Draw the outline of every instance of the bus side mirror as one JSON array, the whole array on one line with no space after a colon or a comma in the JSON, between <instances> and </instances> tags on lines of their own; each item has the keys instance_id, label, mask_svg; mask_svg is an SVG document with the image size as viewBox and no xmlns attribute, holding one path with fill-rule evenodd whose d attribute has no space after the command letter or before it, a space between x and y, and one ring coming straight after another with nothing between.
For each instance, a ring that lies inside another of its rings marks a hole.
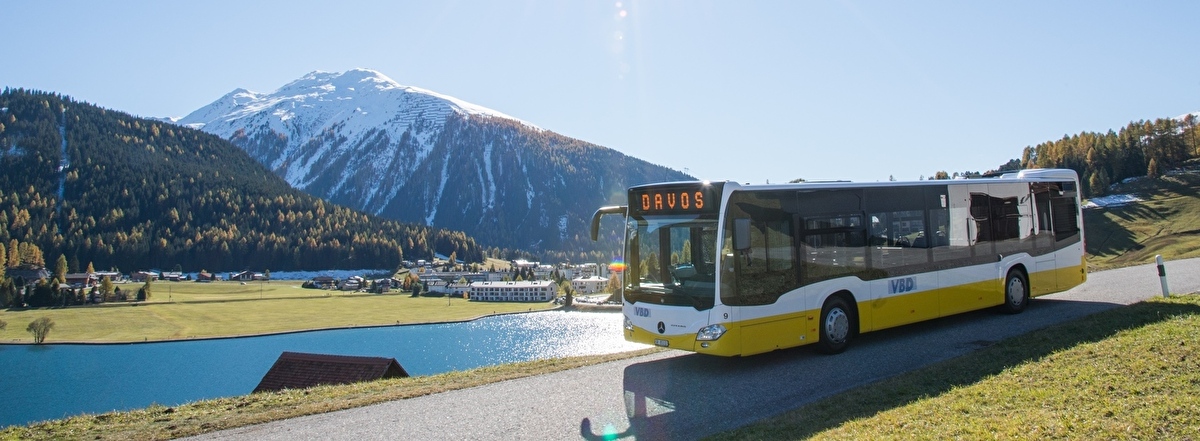
<instances>
[{"instance_id":1,"label":"bus side mirror","mask_svg":"<svg viewBox=\"0 0 1200 441\"><path fill-rule=\"evenodd\" d=\"M626 206L606 206L599 209L594 213L591 224L590 236L593 242L598 240L598 231L601 217L608 215L618 215L627 216L628 211Z\"/></svg>"},{"instance_id":2,"label":"bus side mirror","mask_svg":"<svg viewBox=\"0 0 1200 441\"><path fill-rule=\"evenodd\" d=\"M749 250L751 246L750 233L751 220L747 218L742 219L734 219L734 223L733 246L736 251L742 251Z\"/></svg>"}]
</instances>

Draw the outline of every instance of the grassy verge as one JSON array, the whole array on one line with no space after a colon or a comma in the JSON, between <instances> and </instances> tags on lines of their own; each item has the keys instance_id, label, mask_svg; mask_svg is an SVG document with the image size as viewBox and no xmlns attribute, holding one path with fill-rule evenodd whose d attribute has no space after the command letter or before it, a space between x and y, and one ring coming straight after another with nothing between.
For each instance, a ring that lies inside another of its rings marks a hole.
<instances>
[{"instance_id":1,"label":"grassy verge","mask_svg":"<svg viewBox=\"0 0 1200 441\"><path fill-rule=\"evenodd\" d=\"M207 284L159 282L155 284L155 295L150 303L1 311L0 318L10 325L0 333L0 341L8 343L32 343L32 336L24 331L25 325L40 317L48 317L56 323L45 342L132 342L247 335L340 327L439 322L465 320L491 314L550 309L553 305L547 302L530 303L472 302L460 298L412 297L407 293L375 295L305 289L281 283L243 285L233 282ZM166 284L170 284L172 302L166 302Z\"/></svg>"},{"instance_id":2,"label":"grassy verge","mask_svg":"<svg viewBox=\"0 0 1200 441\"><path fill-rule=\"evenodd\" d=\"M1191 295L1166 299L1156 299L1102 313L1000 343L980 351L844 393L714 438L721 439L1025 439L1200 439L1200 296Z\"/></svg>"},{"instance_id":3,"label":"grassy verge","mask_svg":"<svg viewBox=\"0 0 1200 441\"><path fill-rule=\"evenodd\" d=\"M607 355L574 357L526 362L427 376L384 380L337 386L324 386L301 390L291 390L201 401L173 407L156 406L132 411L79 416L18 427L14 426L0 431L0 440L47 440L70 439L109 440L151 440L168 439L306 415L322 413L478 386L506 380L539 375L648 354L659 350L652 349Z\"/></svg>"}]
</instances>

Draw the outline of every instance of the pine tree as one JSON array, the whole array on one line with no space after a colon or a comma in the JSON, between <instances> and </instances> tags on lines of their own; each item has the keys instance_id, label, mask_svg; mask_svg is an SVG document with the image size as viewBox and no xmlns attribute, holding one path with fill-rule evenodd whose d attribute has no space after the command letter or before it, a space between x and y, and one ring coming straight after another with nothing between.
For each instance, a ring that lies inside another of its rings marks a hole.
<instances>
[{"instance_id":1,"label":"pine tree","mask_svg":"<svg viewBox=\"0 0 1200 441\"><path fill-rule=\"evenodd\" d=\"M106 275L101 281L100 286L100 290L104 298L108 298L114 294L114 287L110 277Z\"/></svg>"},{"instance_id":2,"label":"pine tree","mask_svg":"<svg viewBox=\"0 0 1200 441\"><path fill-rule=\"evenodd\" d=\"M618 294L620 291L620 279L617 273L613 272L610 276L606 288L607 291L614 294Z\"/></svg>"},{"instance_id":3,"label":"pine tree","mask_svg":"<svg viewBox=\"0 0 1200 441\"><path fill-rule=\"evenodd\" d=\"M65 283L67 278L65 278L68 269L67 264L67 260L65 255L60 254L60 255L56 262L55 271L55 280L59 283Z\"/></svg>"},{"instance_id":4,"label":"pine tree","mask_svg":"<svg viewBox=\"0 0 1200 441\"><path fill-rule=\"evenodd\" d=\"M6 265L7 268L14 268L20 265L21 261L20 258L19 247L19 243L16 239L12 239L9 243Z\"/></svg>"}]
</instances>

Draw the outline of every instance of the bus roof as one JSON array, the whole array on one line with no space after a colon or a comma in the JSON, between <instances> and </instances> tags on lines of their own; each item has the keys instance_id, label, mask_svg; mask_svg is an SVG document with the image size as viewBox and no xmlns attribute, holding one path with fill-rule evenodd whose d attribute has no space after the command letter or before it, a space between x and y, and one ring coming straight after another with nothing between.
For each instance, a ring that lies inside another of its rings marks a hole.
<instances>
[{"instance_id":1,"label":"bus roof","mask_svg":"<svg viewBox=\"0 0 1200 441\"><path fill-rule=\"evenodd\" d=\"M1078 182L1078 174L1072 169L1026 169L993 176L967 179L963 178L943 180L895 181L871 182L833 181L808 181L796 183L774 184L742 184L732 181L725 181L728 187L739 190L794 189L842 188L864 188L886 186L962 185L969 184L977 184L1000 181L1006 182L1013 181L1035 182L1040 181L1071 181ZM674 181L639 185L630 188L666 186L710 181Z\"/></svg>"}]
</instances>

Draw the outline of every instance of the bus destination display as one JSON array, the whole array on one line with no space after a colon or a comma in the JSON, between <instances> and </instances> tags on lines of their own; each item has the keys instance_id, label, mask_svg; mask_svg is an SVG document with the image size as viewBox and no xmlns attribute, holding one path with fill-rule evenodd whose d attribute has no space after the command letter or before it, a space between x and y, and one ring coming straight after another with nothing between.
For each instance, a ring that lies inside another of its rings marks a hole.
<instances>
[{"instance_id":1,"label":"bus destination display","mask_svg":"<svg viewBox=\"0 0 1200 441\"><path fill-rule=\"evenodd\" d=\"M687 214L716 213L719 204L720 190L716 185L698 183L694 185L682 186L677 185L657 187L651 186L639 187L630 189L631 212L642 215Z\"/></svg>"}]
</instances>

